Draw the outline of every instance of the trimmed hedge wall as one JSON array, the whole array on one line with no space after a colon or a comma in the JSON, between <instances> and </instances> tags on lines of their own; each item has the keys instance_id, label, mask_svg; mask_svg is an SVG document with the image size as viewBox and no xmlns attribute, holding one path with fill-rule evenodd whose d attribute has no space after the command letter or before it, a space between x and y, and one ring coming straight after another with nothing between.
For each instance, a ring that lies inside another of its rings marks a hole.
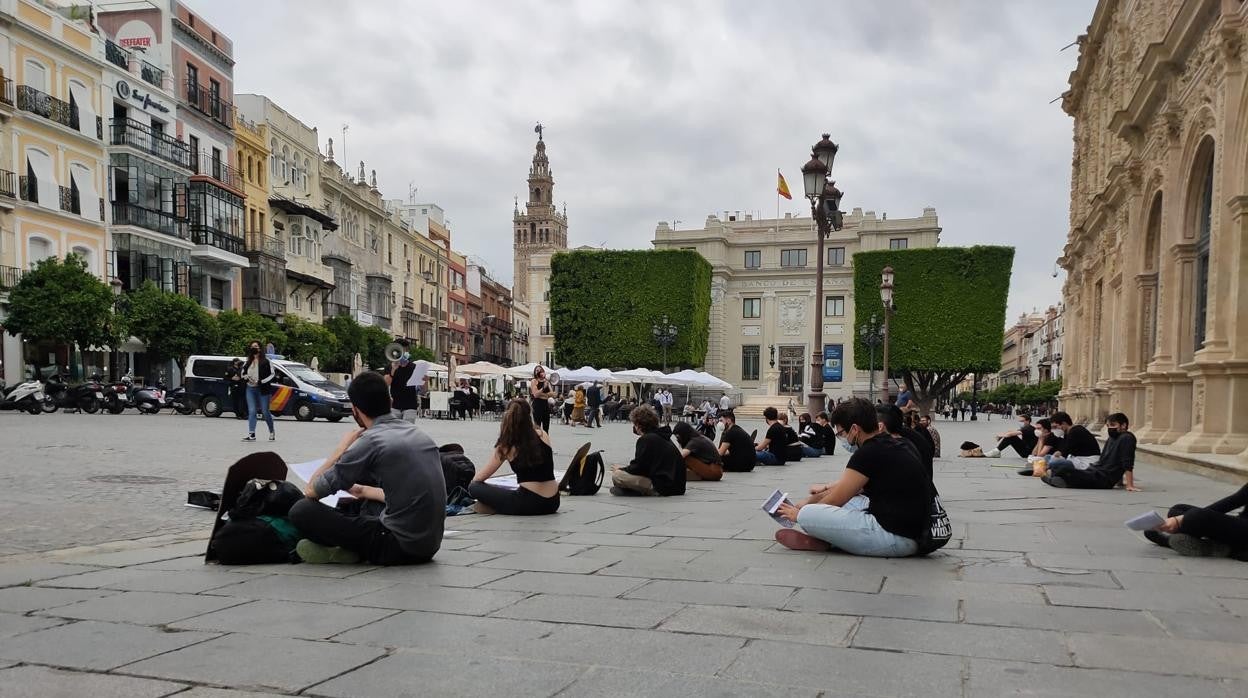
<instances>
[{"instance_id":1,"label":"trimmed hedge wall","mask_svg":"<svg viewBox=\"0 0 1248 698\"><path fill-rule=\"evenodd\" d=\"M861 252L854 255L855 317L860 326L873 315L883 321L883 306L879 292L882 268L892 266L895 277L894 301L896 308L890 322L890 372L897 376L904 372L933 371L996 372L1000 367L1006 308L1014 249L1001 246L978 246L966 248L931 248ZM868 370L869 350L855 329L855 367ZM877 350L877 369L880 357Z\"/></svg>"},{"instance_id":2,"label":"trimmed hedge wall","mask_svg":"<svg viewBox=\"0 0 1248 698\"><path fill-rule=\"evenodd\" d=\"M661 370L663 362L662 348L654 341L652 326L665 315L679 329L675 344L667 349L668 371L701 366L706 356L709 328L711 265L696 252L686 250L580 250L555 254L551 261L550 302L552 327L555 337L555 356L558 364L575 368L583 365L616 369L642 367ZM533 318L535 328L542 319Z\"/></svg>"}]
</instances>

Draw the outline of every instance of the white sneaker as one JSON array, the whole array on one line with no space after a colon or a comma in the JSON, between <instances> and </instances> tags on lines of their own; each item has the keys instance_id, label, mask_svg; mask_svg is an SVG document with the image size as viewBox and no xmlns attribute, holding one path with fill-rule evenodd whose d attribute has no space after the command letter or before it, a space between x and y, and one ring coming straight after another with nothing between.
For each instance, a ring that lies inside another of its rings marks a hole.
<instances>
[{"instance_id":1,"label":"white sneaker","mask_svg":"<svg viewBox=\"0 0 1248 698\"><path fill-rule=\"evenodd\" d=\"M1001 453L1002 452L998 449L995 448L984 452L984 455L989 458L996 458L1000 457Z\"/></svg>"}]
</instances>

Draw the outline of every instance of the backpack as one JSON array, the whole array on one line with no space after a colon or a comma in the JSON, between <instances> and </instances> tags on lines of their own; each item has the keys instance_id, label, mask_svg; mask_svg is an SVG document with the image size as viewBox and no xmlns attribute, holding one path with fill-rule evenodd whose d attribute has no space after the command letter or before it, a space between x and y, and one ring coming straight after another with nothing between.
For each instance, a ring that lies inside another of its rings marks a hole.
<instances>
[{"instance_id":1,"label":"backpack","mask_svg":"<svg viewBox=\"0 0 1248 698\"><path fill-rule=\"evenodd\" d=\"M253 518L263 515L285 517L295 503L304 498L304 493L294 484L284 480L271 480L253 479L248 481L236 499L228 514L230 521Z\"/></svg>"},{"instance_id":2,"label":"backpack","mask_svg":"<svg viewBox=\"0 0 1248 698\"><path fill-rule=\"evenodd\" d=\"M476 473L475 465L464 453L462 447L457 444L445 444L439 448L446 489L448 496L458 488L466 490L471 483Z\"/></svg>"},{"instance_id":3,"label":"backpack","mask_svg":"<svg viewBox=\"0 0 1248 698\"><path fill-rule=\"evenodd\" d=\"M586 443L580 448L565 472L559 486L559 490L575 496L596 494L599 490L605 476L605 464L600 452L589 453L590 444Z\"/></svg>"},{"instance_id":4,"label":"backpack","mask_svg":"<svg viewBox=\"0 0 1248 698\"><path fill-rule=\"evenodd\" d=\"M938 494L933 486L933 496L930 511L930 522L929 526L917 542L918 546L915 555L920 556L927 555L945 546L952 537L952 526Z\"/></svg>"},{"instance_id":5,"label":"backpack","mask_svg":"<svg viewBox=\"0 0 1248 698\"><path fill-rule=\"evenodd\" d=\"M217 561L222 564L233 565L277 563L289 562L300 536L297 530L286 517L262 515L249 518L230 519L212 536L210 547Z\"/></svg>"}]
</instances>

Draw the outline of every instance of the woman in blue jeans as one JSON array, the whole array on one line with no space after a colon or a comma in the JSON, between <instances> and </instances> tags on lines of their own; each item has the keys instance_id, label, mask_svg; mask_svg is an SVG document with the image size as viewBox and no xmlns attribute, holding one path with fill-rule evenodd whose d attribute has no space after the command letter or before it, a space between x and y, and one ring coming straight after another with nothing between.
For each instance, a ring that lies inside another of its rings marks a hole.
<instances>
[{"instance_id":1,"label":"woman in blue jeans","mask_svg":"<svg viewBox=\"0 0 1248 698\"><path fill-rule=\"evenodd\" d=\"M256 440L255 434L258 412L263 411L264 420L269 430L269 441L275 441L274 424L269 405L270 397L274 375L271 363L261 350L260 342L252 340L247 351L247 360L242 370L243 377L246 382L246 400L248 407L248 434L241 440L252 442Z\"/></svg>"}]
</instances>

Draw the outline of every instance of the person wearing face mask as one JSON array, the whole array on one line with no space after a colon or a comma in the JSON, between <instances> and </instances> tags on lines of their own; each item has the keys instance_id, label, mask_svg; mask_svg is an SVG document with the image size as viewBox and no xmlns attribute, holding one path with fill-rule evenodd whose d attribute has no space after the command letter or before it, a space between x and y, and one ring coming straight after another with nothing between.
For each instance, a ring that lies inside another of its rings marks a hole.
<instances>
[{"instance_id":1,"label":"person wearing face mask","mask_svg":"<svg viewBox=\"0 0 1248 698\"><path fill-rule=\"evenodd\" d=\"M381 374L369 371L355 377L348 389L353 415L359 428L345 434L334 453L310 476L304 499L293 505L288 516L304 538L297 543L296 552L305 563L353 563L363 560L374 565L398 565L429 561L439 550L444 534L446 489L439 451L432 439L416 426L393 416L387 387ZM385 504L380 516L349 516L317 500L345 488L356 497ZM356 484L369 481L376 486Z\"/></svg>"},{"instance_id":2,"label":"person wearing face mask","mask_svg":"<svg viewBox=\"0 0 1248 698\"><path fill-rule=\"evenodd\" d=\"M737 425L734 411L729 409L719 411L719 417L723 427L718 449L723 461L723 469L727 472L749 472L753 470L756 464L755 446L752 437L741 427Z\"/></svg>"},{"instance_id":3,"label":"person wearing face mask","mask_svg":"<svg viewBox=\"0 0 1248 698\"><path fill-rule=\"evenodd\" d=\"M811 488L811 497L795 504L780 504L777 514L798 524L803 530L783 528L776 532L776 540L790 549L824 551L835 548L851 554L880 557L902 557L915 554L918 549L917 541L930 525L930 512L935 491L923 465L907 441L891 437L879 428L876 407L862 398L853 398L833 409L830 421L850 458L840 478L835 482Z\"/></svg>"},{"instance_id":4,"label":"person wearing face mask","mask_svg":"<svg viewBox=\"0 0 1248 698\"><path fill-rule=\"evenodd\" d=\"M1123 482L1127 491L1135 492L1139 491L1134 482L1134 462L1136 447L1136 436L1129 431L1129 423L1126 415L1120 412L1109 415L1106 420L1107 442L1096 463L1082 469L1069 459L1053 459L1049 462L1047 474L1040 479L1047 484L1060 488L1111 489Z\"/></svg>"},{"instance_id":5,"label":"person wearing face mask","mask_svg":"<svg viewBox=\"0 0 1248 698\"><path fill-rule=\"evenodd\" d=\"M405 350L397 361L388 366L388 371L384 378L388 384L392 403L392 410L396 417L414 423L419 411L419 395L416 387L408 384L415 371L416 366L410 359L410 354Z\"/></svg>"},{"instance_id":6,"label":"person wearing face mask","mask_svg":"<svg viewBox=\"0 0 1248 698\"><path fill-rule=\"evenodd\" d=\"M1035 447L1037 439L1030 414L1019 414L1018 429L998 434L996 435L1000 440L996 448L985 452L985 457L994 458L1000 457L1002 452L1008 447L1012 448L1021 458L1027 458Z\"/></svg>"},{"instance_id":7,"label":"person wearing face mask","mask_svg":"<svg viewBox=\"0 0 1248 698\"><path fill-rule=\"evenodd\" d=\"M246 400L248 408L248 434L241 440L254 443L258 414L262 411L265 422L269 430L269 441L275 441L274 421L270 411L269 403L274 375L269 357L262 353L260 341L252 341L248 346L246 362L241 370L246 384Z\"/></svg>"},{"instance_id":8,"label":"person wearing face mask","mask_svg":"<svg viewBox=\"0 0 1248 698\"><path fill-rule=\"evenodd\" d=\"M1050 418L1054 428L1053 433L1063 441L1054 451L1054 457L1063 457L1069 460L1079 469L1086 469L1097 462L1101 454L1101 449L1095 437L1083 425L1074 425L1072 419L1068 413L1058 411Z\"/></svg>"},{"instance_id":9,"label":"person wearing face mask","mask_svg":"<svg viewBox=\"0 0 1248 698\"><path fill-rule=\"evenodd\" d=\"M613 465L610 473L612 480L611 494L619 496L673 496L684 495L686 488L686 468L679 451L665 431L660 431L658 414L651 407L642 405L634 409L630 415L633 426L633 433L638 436L634 458L627 466Z\"/></svg>"},{"instance_id":10,"label":"person wearing face mask","mask_svg":"<svg viewBox=\"0 0 1248 698\"><path fill-rule=\"evenodd\" d=\"M1047 462L1051 460L1053 452L1061 445L1062 440L1054 434L1051 419L1039 419L1036 423L1037 442L1031 454L1031 459L1042 458ZM1035 473L1035 469L1030 464L1016 472L1021 475L1032 477Z\"/></svg>"},{"instance_id":11,"label":"person wearing face mask","mask_svg":"<svg viewBox=\"0 0 1248 698\"><path fill-rule=\"evenodd\" d=\"M549 432L550 422L550 400L555 394L551 385L546 377L546 371L543 366L539 365L534 368L533 379L529 383L531 409L534 423L544 432Z\"/></svg>"},{"instance_id":12,"label":"person wearing face mask","mask_svg":"<svg viewBox=\"0 0 1248 698\"><path fill-rule=\"evenodd\" d=\"M912 447L914 453L924 467L929 481L932 477L933 469L934 448L930 439L911 429L904 426L902 413L895 405L881 404L876 406L877 419L881 430L891 436L902 441Z\"/></svg>"}]
</instances>

